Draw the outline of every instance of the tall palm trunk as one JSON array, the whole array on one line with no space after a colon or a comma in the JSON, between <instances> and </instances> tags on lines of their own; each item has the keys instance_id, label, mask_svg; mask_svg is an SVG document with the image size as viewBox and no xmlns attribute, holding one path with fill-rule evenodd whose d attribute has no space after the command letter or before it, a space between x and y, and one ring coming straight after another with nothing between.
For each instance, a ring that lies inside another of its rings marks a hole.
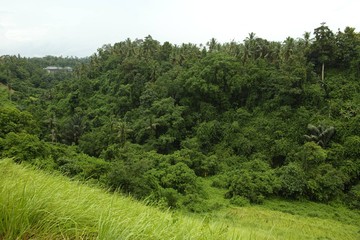
<instances>
[{"instance_id":1,"label":"tall palm trunk","mask_svg":"<svg viewBox=\"0 0 360 240\"><path fill-rule=\"evenodd\" d=\"M324 80L324 77L325 65L326 64L322 63L322 68L321 79L321 83L325 92L325 97L327 98L329 97L329 93L328 90L327 85Z\"/></svg>"}]
</instances>

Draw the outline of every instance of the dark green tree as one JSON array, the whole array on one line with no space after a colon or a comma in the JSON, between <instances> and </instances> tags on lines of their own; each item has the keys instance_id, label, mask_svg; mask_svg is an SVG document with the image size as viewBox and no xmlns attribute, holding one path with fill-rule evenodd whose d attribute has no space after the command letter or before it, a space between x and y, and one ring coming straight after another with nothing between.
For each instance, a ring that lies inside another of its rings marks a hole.
<instances>
[{"instance_id":1,"label":"dark green tree","mask_svg":"<svg viewBox=\"0 0 360 240\"><path fill-rule=\"evenodd\" d=\"M329 127L325 127L322 125L320 125L317 127L311 124L308 124L307 128L310 134L308 135L304 135L305 139L308 141L312 141L316 143L320 146L324 148L326 148L328 145L332 137L334 136L335 132L335 128L331 126Z\"/></svg>"},{"instance_id":2,"label":"dark green tree","mask_svg":"<svg viewBox=\"0 0 360 240\"><path fill-rule=\"evenodd\" d=\"M325 81L325 64L332 64L333 62L336 47L335 42L335 36L328 26L324 25L327 23L321 23L321 26L315 29L314 31L315 39L311 47L310 57L315 63L316 64L321 66L321 81L324 86L325 92L327 92Z\"/></svg>"}]
</instances>

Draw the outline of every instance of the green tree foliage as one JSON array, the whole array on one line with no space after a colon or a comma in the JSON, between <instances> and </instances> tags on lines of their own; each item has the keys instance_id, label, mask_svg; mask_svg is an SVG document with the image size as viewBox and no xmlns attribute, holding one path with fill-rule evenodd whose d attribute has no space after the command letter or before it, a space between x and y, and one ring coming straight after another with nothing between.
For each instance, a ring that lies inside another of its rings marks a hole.
<instances>
[{"instance_id":1,"label":"green tree foliage","mask_svg":"<svg viewBox=\"0 0 360 240\"><path fill-rule=\"evenodd\" d=\"M7 134L5 138L0 142L2 147L2 152L1 157L13 157L17 162L26 161L31 161L37 158L44 158L47 154L47 150L43 143L39 139L37 136L23 133L16 134L12 132Z\"/></svg>"},{"instance_id":2,"label":"green tree foliage","mask_svg":"<svg viewBox=\"0 0 360 240\"><path fill-rule=\"evenodd\" d=\"M330 60L333 56L335 48L335 36L328 26L324 25L327 23L322 23L320 27L314 29L315 40L313 44L312 43L313 53L317 58L317 61L322 64L326 62L329 62Z\"/></svg>"},{"instance_id":3,"label":"green tree foliage","mask_svg":"<svg viewBox=\"0 0 360 240\"><path fill-rule=\"evenodd\" d=\"M325 202L346 196L352 196L348 204L354 205L360 170L359 156L360 114L359 82L360 70L360 35L354 28L348 27L335 33L323 23L313 31L313 39L309 31L300 39L289 37L280 42L269 41L252 33L242 42L219 43L214 37L205 45L160 43L149 35L143 39L129 40L103 46L87 59L53 57L35 58L23 58L19 56L0 56L0 147L2 156L14 157L20 161L31 161L41 168L53 168L71 177L99 181L114 190L118 189L139 198L149 197L156 201L164 201L167 206L176 207L186 206L193 211L202 210L201 177L220 179L217 186L226 188L233 203L240 205L247 204L247 200L260 203L264 198L274 195L296 199L303 198ZM66 74L48 74L43 68L49 65L73 67L73 72Z\"/></svg>"},{"instance_id":4,"label":"green tree foliage","mask_svg":"<svg viewBox=\"0 0 360 240\"><path fill-rule=\"evenodd\" d=\"M336 35L336 47L337 45L336 51L337 49L336 56L336 61L339 66L345 69L351 67L356 62L359 57L359 52L360 40L359 35L355 32L355 28L347 27L346 27L343 32L339 30L339 31Z\"/></svg>"},{"instance_id":5,"label":"green tree foliage","mask_svg":"<svg viewBox=\"0 0 360 240\"><path fill-rule=\"evenodd\" d=\"M298 153L297 151L297 156L298 158L302 164L304 169L307 171L321 164L325 163L325 161L327 157L327 152L318 145L313 142L306 142L300 149Z\"/></svg>"},{"instance_id":6,"label":"green tree foliage","mask_svg":"<svg viewBox=\"0 0 360 240\"><path fill-rule=\"evenodd\" d=\"M5 137L5 135L12 132L14 133L18 133L22 132L27 133L34 134L38 133L38 126L35 121L32 115L28 112L21 111L16 108L8 106L1 107L0 105L0 137Z\"/></svg>"},{"instance_id":7,"label":"green tree foliage","mask_svg":"<svg viewBox=\"0 0 360 240\"><path fill-rule=\"evenodd\" d=\"M322 164L317 167L311 170L308 174L308 179L306 184L307 194L312 199L320 201L328 201L333 199L336 197L341 195L341 193L344 189L344 185L345 177L341 171L337 170L329 164Z\"/></svg>"},{"instance_id":8,"label":"green tree foliage","mask_svg":"<svg viewBox=\"0 0 360 240\"><path fill-rule=\"evenodd\" d=\"M185 203L187 198L191 196L198 196L200 188L195 172L185 163L186 159L177 153L165 156L159 154L152 151L146 153L136 145L126 144L123 149L118 149L116 156L117 160L113 160L106 182L112 189L119 189L124 192L129 193L139 198L144 198L150 196L156 201L165 201L168 207L179 207L183 204L189 205L191 202Z\"/></svg>"},{"instance_id":9,"label":"green tree foliage","mask_svg":"<svg viewBox=\"0 0 360 240\"><path fill-rule=\"evenodd\" d=\"M347 137L344 143L345 150L345 154L349 157L351 158L358 159L360 158L360 136L351 136Z\"/></svg>"},{"instance_id":10,"label":"green tree foliage","mask_svg":"<svg viewBox=\"0 0 360 240\"><path fill-rule=\"evenodd\" d=\"M358 185L353 186L349 192L347 197L347 201L349 206L356 209L360 209L360 184L356 184Z\"/></svg>"},{"instance_id":11,"label":"green tree foliage","mask_svg":"<svg viewBox=\"0 0 360 240\"><path fill-rule=\"evenodd\" d=\"M196 182L196 176L193 170L189 169L189 167L184 163L180 162L166 168L164 175L161 178L161 185L165 188L173 188L179 192L180 194L184 194L190 192L195 192L196 189L192 189L192 188L197 186L196 185L192 183Z\"/></svg>"},{"instance_id":12,"label":"green tree foliage","mask_svg":"<svg viewBox=\"0 0 360 240\"><path fill-rule=\"evenodd\" d=\"M334 58L335 50L336 47L335 42L335 38L334 34L325 23L322 23L320 27L319 27L314 30L315 40L313 44L312 45L312 51L310 55L313 60L314 60L316 64L321 65L321 80L326 92L327 92L326 85L324 81L325 68L325 64L332 63Z\"/></svg>"},{"instance_id":13,"label":"green tree foliage","mask_svg":"<svg viewBox=\"0 0 360 240\"><path fill-rule=\"evenodd\" d=\"M350 136L345 139L344 146L344 155L342 155L343 159L344 159L341 165L340 164L340 169L345 173L348 178L348 181L349 185L357 184L359 180L360 176L360 163L359 159L360 153L360 137L358 136Z\"/></svg>"},{"instance_id":14,"label":"green tree foliage","mask_svg":"<svg viewBox=\"0 0 360 240\"><path fill-rule=\"evenodd\" d=\"M211 147L218 143L222 140L222 136L223 130L220 122L216 120L215 120L208 122L204 122L198 125L198 128L196 132L196 136L200 144L201 148L203 151L208 152Z\"/></svg>"}]
</instances>

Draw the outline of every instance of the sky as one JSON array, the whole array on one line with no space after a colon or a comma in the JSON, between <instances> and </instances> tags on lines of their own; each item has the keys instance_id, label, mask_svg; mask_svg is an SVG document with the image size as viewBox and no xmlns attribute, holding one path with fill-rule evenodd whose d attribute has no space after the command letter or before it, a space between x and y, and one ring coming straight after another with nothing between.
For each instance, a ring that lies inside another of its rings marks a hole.
<instances>
[{"instance_id":1,"label":"sky","mask_svg":"<svg viewBox=\"0 0 360 240\"><path fill-rule=\"evenodd\" d=\"M46 55L84 57L92 55L105 44L113 44L129 38L132 40L141 39L149 35L162 43L166 41L179 45L183 43L204 44L213 38L222 43L233 41L242 42L253 31L257 36L272 41L284 41L286 37L301 38L306 31L311 32L323 22L333 31L343 30L347 26L353 27L360 32L360 0L264 0L119 0L0 0L0 55L19 55L29 57L41 57Z\"/></svg>"}]
</instances>

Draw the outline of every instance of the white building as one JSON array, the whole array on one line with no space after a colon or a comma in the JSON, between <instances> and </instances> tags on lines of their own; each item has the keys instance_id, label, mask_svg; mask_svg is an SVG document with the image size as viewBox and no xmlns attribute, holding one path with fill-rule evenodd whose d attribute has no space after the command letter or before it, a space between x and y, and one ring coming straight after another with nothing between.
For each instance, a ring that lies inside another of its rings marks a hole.
<instances>
[{"instance_id":1,"label":"white building","mask_svg":"<svg viewBox=\"0 0 360 240\"><path fill-rule=\"evenodd\" d=\"M72 68L70 67L59 67L53 66L49 66L43 69L45 70L49 73L61 72L62 71L67 72L71 72L72 70Z\"/></svg>"}]
</instances>

